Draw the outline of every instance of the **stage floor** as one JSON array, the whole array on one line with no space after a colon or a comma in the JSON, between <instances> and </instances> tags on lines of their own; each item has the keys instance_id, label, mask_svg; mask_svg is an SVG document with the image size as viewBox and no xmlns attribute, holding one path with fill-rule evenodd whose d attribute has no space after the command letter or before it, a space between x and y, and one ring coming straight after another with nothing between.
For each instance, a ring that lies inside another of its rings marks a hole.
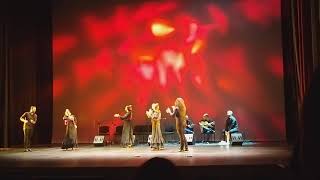
<instances>
[{"instance_id":1,"label":"stage floor","mask_svg":"<svg viewBox=\"0 0 320 180\"><path fill-rule=\"evenodd\" d=\"M27 167L101 167L138 167L146 161L154 157L162 157L171 160L176 166L203 166L246 165L274 165L285 166L289 161L292 155L291 148L286 145L276 144L249 144L242 146L223 146L216 144L198 144L189 146L189 152L178 152L178 144L166 144L164 150L156 151L152 151L148 145L138 145L131 148L122 148L116 145L100 147L95 147L92 145L80 145L78 149L72 151L70 150L66 151L59 148L61 147L41 147L33 148L33 152L23 152L23 148L8 148L10 149L0 151L0 168Z\"/></svg>"}]
</instances>

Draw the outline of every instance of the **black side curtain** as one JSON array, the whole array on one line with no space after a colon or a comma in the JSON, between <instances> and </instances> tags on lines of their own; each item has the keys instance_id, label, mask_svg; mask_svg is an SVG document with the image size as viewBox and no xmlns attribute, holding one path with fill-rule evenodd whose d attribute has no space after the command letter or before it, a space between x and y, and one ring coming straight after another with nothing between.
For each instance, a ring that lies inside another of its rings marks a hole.
<instances>
[{"instance_id":1,"label":"black side curtain","mask_svg":"<svg viewBox=\"0 0 320 180\"><path fill-rule=\"evenodd\" d=\"M317 95L320 91L315 91L319 82L319 69L320 61L319 56L320 44L319 37L320 39L319 8L319 0L282 0L283 51L284 58L285 92L287 141L294 147L294 156L293 163L296 168L305 174L314 175L316 170L308 165L320 158L315 147L320 145L318 138L320 136L316 134L320 126L318 114L320 111L317 101ZM307 168L315 170L313 173L305 173ZM312 161L308 156L312 155ZM313 113L309 113L311 109Z\"/></svg>"},{"instance_id":2,"label":"black side curtain","mask_svg":"<svg viewBox=\"0 0 320 180\"><path fill-rule=\"evenodd\" d=\"M49 144L51 141L52 117L52 76L51 19L51 5L50 1L22 1L15 0L11 1L1 1L3 17L1 20L0 38L1 36L0 45L0 61L1 67L0 76L1 80L0 87L0 98L1 102L0 115L1 139L0 143L1 147L10 147L22 144L23 140L22 123L18 120L22 113L29 110L31 105L37 106L38 121L33 140L33 144Z\"/></svg>"}]
</instances>

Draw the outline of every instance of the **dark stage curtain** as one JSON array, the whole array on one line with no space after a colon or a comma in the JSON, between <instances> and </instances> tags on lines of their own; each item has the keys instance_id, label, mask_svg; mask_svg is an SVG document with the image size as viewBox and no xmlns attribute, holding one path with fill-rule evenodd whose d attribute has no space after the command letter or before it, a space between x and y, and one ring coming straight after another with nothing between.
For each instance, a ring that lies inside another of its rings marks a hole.
<instances>
[{"instance_id":1,"label":"dark stage curtain","mask_svg":"<svg viewBox=\"0 0 320 180\"><path fill-rule=\"evenodd\" d=\"M52 117L52 75L51 20L51 5L50 1L21 1L15 0L11 1L1 1L4 15L1 20L1 28L0 32L1 38L1 45L0 49L1 55L1 71L0 75L1 81L0 89L1 107L1 147L11 147L15 145L22 145L23 141L22 122L19 121L19 118L24 111L29 111L31 105L37 105L38 122L35 131L33 142L35 144L49 144L51 141Z\"/></svg>"},{"instance_id":2,"label":"dark stage curtain","mask_svg":"<svg viewBox=\"0 0 320 180\"><path fill-rule=\"evenodd\" d=\"M315 103L320 100L316 98L320 91L315 91L319 86L319 67L320 63L319 54L320 47L319 34L319 0L289 0L291 1L282 0L283 36L284 64L285 84L286 118L287 140L294 148L294 153L293 166L305 175L314 176L316 171L312 172L308 170L315 170L311 163L319 163L319 149L315 148L320 145L320 141L316 138L320 137L316 134L320 119L317 114L320 110L319 106ZM311 155L313 158L309 159Z\"/></svg>"}]
</instances>

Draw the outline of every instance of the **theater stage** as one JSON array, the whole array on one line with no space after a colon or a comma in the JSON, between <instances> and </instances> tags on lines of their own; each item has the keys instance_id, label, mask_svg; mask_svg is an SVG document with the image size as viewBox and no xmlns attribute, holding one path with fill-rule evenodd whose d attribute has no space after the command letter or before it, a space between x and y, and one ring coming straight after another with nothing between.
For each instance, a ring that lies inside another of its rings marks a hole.
<instances>
[{"instance_id":1,"label":"theater stage","mask_svg":"<svg viewBox=\"0 0 320 180\"><path fill-rule=\"evenodd\" d=\"M132 148L122 148L116 145L100 147L95 147L92 145L80 145L78 150L62 150L58 147L41 147L33 148L33 152L23 152L23 148L14 148L0 151L0 167L8 177L16 172L24 174L28 174L29 169L34 172L33 176L37 173L47 177L53 173L64 174L65 176L72 171L66 171L66 169L72 169L78 174L85 173L89 178L94 174L103 177L103 172L109 175L113 172L116 174L110 175L114 178L127 179L130 174L134 173L134 169L153 157L162 157L171 160L176 166L184 168L186 170L191 169L195 172L202 169L206 169L209 167L217 167L221 173L231 167L236 167L240 171L241 168L259 168L258 172L268 174L265 167L279 169L279 171L286 169L292 154L290 146L282 144L251 144L240 146L221 146L217 144L198 144L189 146L189 152L178 152L178 144L166 144L164 150L158 151L153 151L146 145L139 145ZM83 172L79 173L79 169L83 169ZM250 174L250 169L245 172ZM214 169L210 171L214 174ZM235 168L233 172L237 171ZM122 172L128 172L123 174Z\"/></svg>"}]
</instances>

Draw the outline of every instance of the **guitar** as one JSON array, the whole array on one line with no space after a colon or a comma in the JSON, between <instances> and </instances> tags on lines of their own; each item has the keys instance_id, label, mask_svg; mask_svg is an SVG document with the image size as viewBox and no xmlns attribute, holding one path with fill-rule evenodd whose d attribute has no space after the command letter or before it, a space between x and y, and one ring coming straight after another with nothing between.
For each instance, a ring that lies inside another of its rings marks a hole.
<instances>
[{"instance_id":1,"label":"guitar","mask_svg":"<svg viewBox=\"0 0 320 180\"><path fill-rule=\"evenodd\" d=\"M201 127L206 128L213 128L214 126L214 122L210 122L210 123L206 121L200 121L199 124Z\"/></svg>"}]
</instances>

